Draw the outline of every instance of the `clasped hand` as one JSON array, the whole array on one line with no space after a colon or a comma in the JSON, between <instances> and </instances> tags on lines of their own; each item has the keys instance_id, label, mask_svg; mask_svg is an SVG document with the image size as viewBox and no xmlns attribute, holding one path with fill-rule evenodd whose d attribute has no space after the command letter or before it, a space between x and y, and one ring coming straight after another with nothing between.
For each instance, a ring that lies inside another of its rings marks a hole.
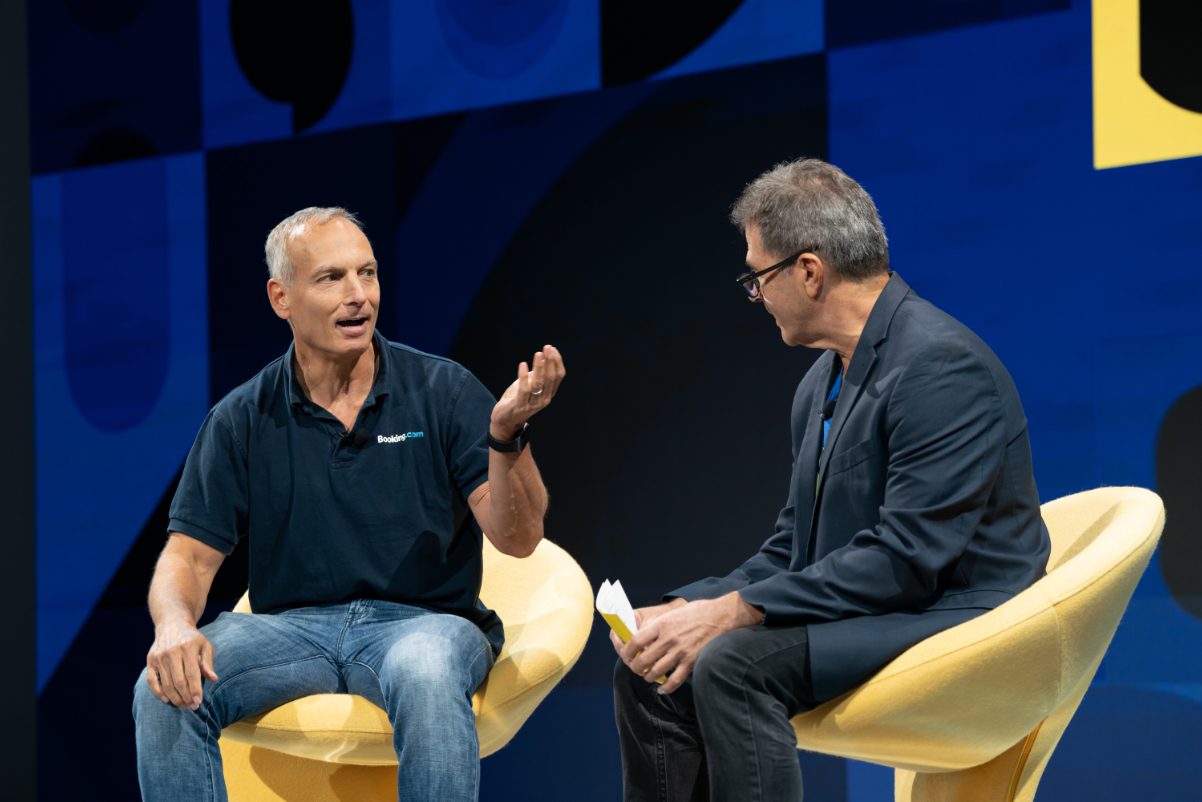
<instances>
[{"instance_id":1,"label":"clasped hand","mask_svg":"<svg viewBox=\"0 0 1202 802\"><path fill-rule=\"evenodd\" d=\"M674 599L666 604L639 608L634 612L638 630L625 644L611 630L609 638L622 661L647 682L655 682L657 678L667 676L667 681L660 686L660 694L670 694L687 680L703 647L727 630L719 621L713 601L686 601L682 599Z\"/></svg>"},{"instance_id":2,"label":"clasped hand","mask_svg":"<svg viewBox=\"0 0 1202 802\"><path fill-rule=\"evenodd\" d=\"M762 614L747 604L734 592L718 599L687 602L677 599L662 605L635 610L638 632L624 645L611 630L610 638L619 656L630 669L651 683L665 674L668 678L659 689L661 693L673 693L687 680L702 649L715 637L742 626L752 625L762 619Z\"/></svg>"}]
</instances>

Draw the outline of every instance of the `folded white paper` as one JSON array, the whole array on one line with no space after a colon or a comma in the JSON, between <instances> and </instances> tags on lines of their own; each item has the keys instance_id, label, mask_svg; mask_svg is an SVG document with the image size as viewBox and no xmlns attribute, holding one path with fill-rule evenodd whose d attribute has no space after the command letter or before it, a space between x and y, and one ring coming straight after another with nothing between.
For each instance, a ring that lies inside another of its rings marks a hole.
<instances>
[{"instance_id":1,"label":"folded white paper","mask_svg":"<svg viewBox=\"0 0 1202 802\"><path fill-rule=\"evenodd\" d=\"M602 583L596 597L596 608L602 616L623 642L627 641L638 629L633 609L619 580L611 584L608 579Z\"/></svg>"}]
</instances>

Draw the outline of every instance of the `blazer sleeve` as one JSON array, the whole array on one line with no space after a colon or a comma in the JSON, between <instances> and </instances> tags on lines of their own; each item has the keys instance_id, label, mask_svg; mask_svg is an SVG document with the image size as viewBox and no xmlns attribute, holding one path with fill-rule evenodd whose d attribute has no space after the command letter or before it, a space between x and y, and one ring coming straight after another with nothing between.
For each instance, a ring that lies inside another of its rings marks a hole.
<instances>
[{"instance_id":1,"label":"blazer sleeve","mask_svg":"<svg viewBox=\"0 0 1202 802\"><path fill-rule=\"evenodd\" d=\"M744 600L762 610L767 624L810 623L919 607L936 593L941 575L962 554L979 525L1004 459L1004 410L992 373L976 351L964 343L944 342L915 355L893 388L884 417L885 483L878 524L855 533L846 544L801 570L783 571L748 582L740 591ZM835 513L828 508L819 515Z\"/></svg>"}]
</instances>

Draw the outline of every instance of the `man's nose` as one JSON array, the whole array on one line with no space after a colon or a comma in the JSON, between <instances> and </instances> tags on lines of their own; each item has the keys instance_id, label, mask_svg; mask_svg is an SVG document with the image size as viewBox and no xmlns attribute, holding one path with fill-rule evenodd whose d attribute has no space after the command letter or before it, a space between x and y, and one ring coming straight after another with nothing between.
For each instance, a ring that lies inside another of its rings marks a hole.
<instances>
[{"instance_id":1,"label":"man's nose","mask_svg":"<svg viewBox=\"0 0 1202 802\"><path fill-rule=\"evenodd\" d=\"M366 290L362 281L358 275L351 274L348 279L346 286L346 295L345 302L352 304L362 304L366 302L367 298Z\"/></svg>"}]
</instances>

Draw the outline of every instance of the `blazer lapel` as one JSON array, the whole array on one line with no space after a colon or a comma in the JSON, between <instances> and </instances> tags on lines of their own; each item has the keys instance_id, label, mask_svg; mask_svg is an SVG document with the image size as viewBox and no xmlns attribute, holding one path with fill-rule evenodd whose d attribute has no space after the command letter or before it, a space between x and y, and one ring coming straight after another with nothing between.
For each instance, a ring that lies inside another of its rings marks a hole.
<instances>
[{"instance_id":1,"label":"blazer lapel","mask_svg":"<svg viewBox=\"0 0 1202 802\"><path fill-rule=\"evenodd\" d=\"M830 427L820 458L818 473L818 481L819 487L824 480L828 463L847 419L862 391L866 379L876 361L875 347L864 348L863 338L858 345L849 369L844 375L843 382Z\"/></svg>"},{"instance_id":2,"label":"blazer lapel","mask_svg":"<svg viewBox=\"0 0 1202 802\"><path fill-rule=\"evenodd\" d=\"M842 387L828 434L819 460L810 525L808 559L812 561L814 546L814 531L827 467L846 422L860 397L877 359L877 348L886 340L890 323L900 304L909 291L909 286L894 272L873 307L857 345L848 370L844 375Z\"/></svg>"},{"instance_id":3,"label":"blazer lapel","mask_svg":"<svg viewBox=\"0 0 1202 802\"><path fill-rule=\"evenodd\" d=\"M805 566L797 558L803 553L800 547L807 543L811 535L817 483L817 474L821 437L821 417L825 388L820 386L812 396L803 421L804 433L798 456L798 468L794 473L795 485L793 489L794 507L795 542L793 559L797 570ZM828 353L821 358L830 362L833 354Z\"/></svg>"}]
</instances>

